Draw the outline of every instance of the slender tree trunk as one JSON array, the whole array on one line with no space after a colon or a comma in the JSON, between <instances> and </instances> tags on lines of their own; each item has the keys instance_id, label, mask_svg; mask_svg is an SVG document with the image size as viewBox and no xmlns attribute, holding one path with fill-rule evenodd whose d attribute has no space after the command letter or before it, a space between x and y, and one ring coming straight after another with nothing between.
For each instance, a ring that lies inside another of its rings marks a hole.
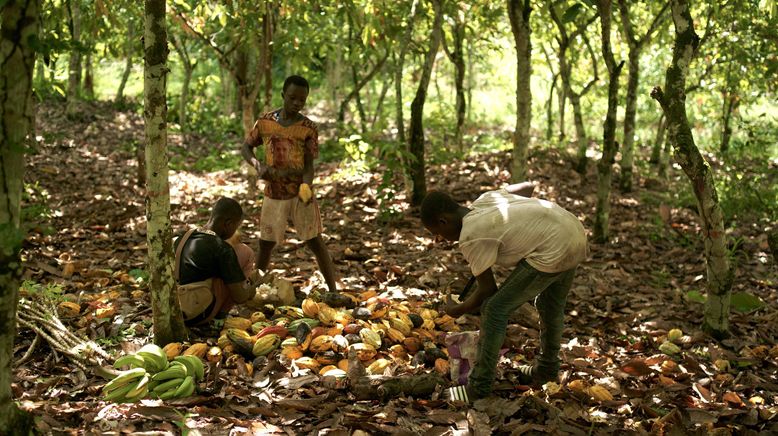
<instances>
[{"instance_id":1,"label":"slender tree trunk","mask_svg":"<svg viewBox=\"0 0 778 436\"><path fill-rule=\"evenodd\" d=\"M665 92L658 86L652 90L651 96L659 102L668 120L668 140L672 145L675 152L675 158L689 179L698 202L698 210L701 222L707 268L708 294L705 305L703 328L715 337L720 338L728 336L731 288L734 280L734 272L731 267L727 252L727 241L722 211L720 207L713 174L709 164L700 153L695 143L692 131L688 121L685 105L685 85L688 68L701 41L695 32L688 0L671 0L671 8L675 31L672 62L667 68L665 82Z\"/></svg>"},{"instance_id":2,"label":"slender tree trunk","mask_svg":"<svg viewBox=\"0 0 778 436\"><path fill-rule=\"evenodd\" d=\"M576 168L577 172L584 174L587 172L588 164L587 149L588 151L588 138L583 119L580 101L580 95L571 92L569 94L569 98L573 111L577 142L577 159Z\"/></svg>"},{"instance_id":3,"label":"slender tree trunk","mask_svg":"<svg viewBox=\"0 0 778 436\"><path fill-rule=\"evenodd\" d=\"M73 47L70 53L66 112L68 116L74 116L78 111L78 101L80 92L81 76L81 55L77 48ZM81 15L80 0L70 0L69 3L71 39L76 44L80 42L81 24Z\"/></svg>"},{"instance_id":4,"label":"slender tree trunk","mask_svg":"<svg viewBox=\"0 0 778 436\"><path fill-rule=\"evenodd\" d=\"M670 170L670 163L673 152L672 145L668 139L668 132L666 127L663 132L663 151L660 156L659 164L658 169L658 173L661 178L667 178ZM667 122L665 122L665 127L667 126Z\"/></svg>"},{"instance_id":5,"label":"slender tree trunk","mask_svg":"<svg viewBox=\"0 0 778 436\"><path fill-rule=\"evenodd\" d=\"M553 99L554 91L556 87L559 75L558 73L555 73L552 78L551 85L549 92L548 98L545 105L546 107L547 122L546 129L546 140L550 141L553 135Z\"/></svg>"},{"instance_id":6,"label":"slender tree trunk","mask_svg":"<svg viewBox=\"0 0 778 436\"><path fill-rule=\"evenodd\" d=\"M132 58L134 46L133 44L135 39L135 27L134 20L128 18L126 42L125 45L125 65L120 84L116 94L115 101L120 102L124 101L124 91L131 72L133 63Z\"/></svg>"},{"instance_id":7,"label":"slender tree trunk","mask_svg":"<svg viewBox=\"0 0 778 436\"><path fill-rule=\"evenodd\" d=\"M565 124L566 107L567 93L566 86L561 86L558 91L558 98L559 126L558 139L559 143L564 144L566 137L566 128ZM560 70L560 76L564 82L565 79Z\"/></svg>"},{"instance_id":8,"label":"slender tree trunk","mask_svg":"<svg viewBox=\"0 0 778 436\"><path fill-rule=\"evenodd\" d=\"M144 58L145 62L144 87L144 107L145 129L147 145L146 164L147 173L146 200L148 260L155 343L162 346L168 343L184 340L187 336L175 289L173 274L172 230L170 220L170 202L168 172L167 135L166 75L168 70L166 64L168 53L167 47L166 4L165 0L145 0Z\"/></svg>"},{"instance_id":9,"label":"slender tree trunk","mask_svg":"<svg viewBox=\"0 0 778 436\"><path fill-rule=\"evenodd\" d=\"M376 107L374 114L372 118L370 130L374 129L379 121L383 119L383 106L386 96L391 85L392 80L390 75L390 77L383 80L381 89Z\"/></svg>"},{"instance_id":10,"label":"slender tree trunk","mask_svg":"<svg viewBox=\"0 0 778 436\"><path fill-rule=\"evenodd\" d=\"M404 123L404 115L402 91L402 84L405 56L407 52L413 32L416 17L418 9L419 0L413 0L406 25L405 31L400 42L400 48L395 67L394 74L396 105L396 114L395 121L397 129L397 141L401 143L406 143ZM406 179L406 186L412 185L412 180Z\"/></svg>"},{"instance_id":11,"label":"slender tree trunk","mask_svg":"<svg viewBox=\"0 0 778 436\"><path fill-rule=\"evenodd\" d=\"M12 435L28 435L34 420L15 406L11 386L13 375L11 368L14 352L14 340L16 333L16 312L23 269L20 254L25 235L21 227L21 205L25 164L24 151L28 146L34 123L34 113L32 93L32 81L35 58L35 43L37 39L39 19L39 2L35 0L7 0L1 9L0 60L2 64L0 71L0 240L2 244L0 251L0 431Z\"/></svg>"},{"instance_id":12,"label":"slender tree trunk","mask_svg":"<svg viewBox=\"0 0 778 436\"><path fill-rule=\"evenodd\" d=\"M266 9L263 18L262 53L261 55L262 73L264 80L264 100L262 109L263 113L272 110L272 73L273 51L273 44L275 21L273 6L271 2L266 2Z\"/></svg>"},{"instance_id":13,"label":"slender tree trunk","mask_svg":"<svg viewBox=\"0 0 778 436\"><path fill-rule=\"evenodd\" d=\"M450 60L454 66L455 72L454 82L455 90L455 106L457 121L454 137L454 141L456 148L459 152L463 152L463 136L464 124L466 116L466 104L464 84L466 67L465 63L464 52L465 23L461 17L457 16L453 25L451 26L453 43L453 50L449 50L446 44L443 45Z\"/></svg>"},{"instance_id":14,"label":"slender tree trunk","mask_svg":"<svg viewBox=\"0 0 778 436\"><path fill-rule=\"evenodd\" d=\"M630 47L628 55L628 79L625 108L624 132L620 165L621 172L620 179L620 188L622 192L631 192L633 184L633 164L637 98L637 90L639 82L639 62L641 51L640 46Z\"/></svg>"},{"instance_id":15,"label":"slender tree trunk","mask_svg":"<svg viewBox=\"0 0 778 436\"><path fill-rule=\"evenodd\" d=\"M358 116L359 114L360 131L363 136L367 133L366 114L365 109L361 97L360 90L357 90L353 97L355 101L357 108ZM358 84L358 76L356 66L352 65L352 78L355 88Z\"/></svg>"},{"instance_id":16,"label":"slender tree trunk","mask_svg":"<svg viewBox=\"0 0 778 436\"><path fill-rule=\"evenodd\" d=\"M531 9L529 0L508 0L507 6L516 48L517 60L517 86L516 93L517 113L515 131L513 137L513 150L511 174L511 180L515 182L526 180L527 171L527 155L530 141L531 111L532 98L531 93L531 36L530 17Z\"/></svg>"},{"instance_id":17,"label":"slender tree trunk","mask_svg":"<svg viewBox=\"0 0 778 436\"><path fill-rule=\"evenodd\" d=\"M363 87L380 71L389 55L389 50L388 48L384 55L377 61L363 78L358 80L355 66L352 70L352 77L354 84L352 91L347 95L341 103L338 114L338 123L342 125L345 121L345 114L352 99L355 99Z\"/></svg>"},{"instance_id":18,"label":"slender tree trunk","mask_svg":"<svg viewBox=\"0 0 778 436\"><path fill-rule=\"evenodd\" d=\"M665 120L664 113L662 113L659 118L656 136L652 148L650 160L650 164L654 165L658 165L660 161L662 150L663 145L665 137L665 129L666 125Z\"/></svg>"},{"instance_id":19,"label":"slender tree trunk","mask_svg":"<svg viewBox=\"0 0 778 436\"><path fill-rule=\"evenodd\" d=\"M84 67L84 76L83 87L86 97L90 99L94 99L94 84L93 69L92 54L91 48L86 57Z\"/></svg>"},{"instance_id":20,"label":"slender tree trunk","mask_svg":"<svg viewBox=\"0 0 778 436\"><path fill-rule=\"evenodd\" d=\"M233 113L233 107L235 99L233 93L235 88L233 79L229 71L224 66L220 65L220 76L222 88L221 98L222 108L222 114L227 117L231 116Z\"/></svg>"},{"instance_id":21,"label":"slender tree trunk","mask_svg":"<svg viewBox=\"0 0 778 436\"><path fill-rule=\"evenodd\" d=\"M603 128L603 151L601 159L598 164L598 182L597 201L594 224L593 235L595 242L604 243L608 241L609 231L608 225L609 221L611 183L612 177L612 166L615 161L615 156L619 145L615 140L616 118L618 103L619 76L624 62L616 64L612 51L610 39L611 23L611 0L598 0L598 8L601 25L602 45L602 51L608 71L609 78L608 89L608 107Z\"/></svg>"},{"instance_id":22,"label":"slender tree trunk","mask_svg":"<svg viewBox=\"0 0 778 436\"><path fill-rule=\"evenodd\" d=\"M441 35L442 12L441 0L431 0L434 11L434 16L429 41L429 48L426 55L415 97L411 105L409 152L415 158L410 164L410 178L412 182L412 190L411 203L415 206L420 205L426 193L425 141L423 123L423 111L434 62L440 45Z\"/></svg>"},{"instance_id":23,"label":"slender tree trunk","mask_svg":"<svg viewBox=\"0 0 778 436\"><path fill-rule=\"evenodd\" d=\"M474 56L475 48L473 40L475 38L467 38L468 52L467 69L468 69L466 77L467 82L466 93L466 119L468 124L472 123L472 91L475 85L476 73Z\"/></svg>"},{"instance_id":24,"label":"slender tree trunk","mask_svg":"<svg viewBox=\"0 0 778 436\"><path fill-rule=\"evenodd\" d=\"M729 150L729 146L731 138L733 132L731 124L732 115L739 105L739 98L736 91L731 90L724 93L724 101L722 121L722 129L720 147L720 152L725 153Z\"/></svg>"}]
</instances>

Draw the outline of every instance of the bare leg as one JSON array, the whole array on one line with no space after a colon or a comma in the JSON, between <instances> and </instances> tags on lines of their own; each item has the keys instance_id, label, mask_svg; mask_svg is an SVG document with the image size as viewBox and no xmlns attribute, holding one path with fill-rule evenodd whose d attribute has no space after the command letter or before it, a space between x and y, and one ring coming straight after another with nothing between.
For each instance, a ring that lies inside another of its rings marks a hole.
<instances>
[{"instance_id":1,"label":"bare leg","mask_svg":"<svg viewBox=\"0 0 778 436\"><path fill-rule=\"evenodd\" d=\"M307 241L306 244L315 255L319 269L323 275L328 288L332 292L337 292L336 281L336 276L334 264L325 244L320 235Z\"/></svg>"},{"instance_id":2,"label":"bare leg","mask_svg":"<svg viewBox=\"0 0 778 436\"><path fill-rule=\"evenodd\" d=\"M256 268L266 273L268 269L273 248L275 247L276 243L273 241L260 240L259 246L259 250L256 262Z\"/></svg>"}]
</instances>

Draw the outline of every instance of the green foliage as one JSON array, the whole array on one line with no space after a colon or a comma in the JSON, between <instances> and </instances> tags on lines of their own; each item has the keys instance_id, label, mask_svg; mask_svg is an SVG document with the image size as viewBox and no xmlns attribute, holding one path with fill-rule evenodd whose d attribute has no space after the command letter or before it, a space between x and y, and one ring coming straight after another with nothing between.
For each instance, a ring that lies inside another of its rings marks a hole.
<instances>
[{"instance_id":1,"label":"green foliage","mask_svg":"<svg viewBox=\"0 0 778 436\"><path fill-rule=\"evenodd\" d=\"M42 233L49 234L55 233L53 229L48 223L53 214L48 204L49 196L48 191L39 185L39 181L32 183L25 183L22 199L23 203L21 214L21 224L23 232L26 233L33 229L38 228Z\"/></svg>"},{"instance_id":2,"label":"green foliage","mask_svg":"<svg viewBox=\"0 0 778 436\"><path fill-rule=\"evenodd\" d=\"M753 311L761 308L765 305L763 301L757 296L752 295L745 292L736 292L731 294L731 300L732 308L737 311L744 313Z\"/></svg>"},{"instance_id":3,"label":"green foliage","mask_svg":"<svg viewBox=\"0 0 778 436\"><path fill-rule=\"evenodd\" d=\"M64 293L62 286L54 283L42 284L29 280L24 280L20 286L20 292L32 296L40 295L48 299L56 301L61 301Z\"/></svg>"},{"instance_id":4,"label":"green foliage","mask_svg":"<svg viewBox=\"0 0 778 436\"><path fill-rule=\"evenodd\" d=\"M700 292L696 290L691 290L693 291L688 291L686 295L687 300L694 302L703 304L705 303L707 299L705 295Z\"/></svg>"}]
</instances>

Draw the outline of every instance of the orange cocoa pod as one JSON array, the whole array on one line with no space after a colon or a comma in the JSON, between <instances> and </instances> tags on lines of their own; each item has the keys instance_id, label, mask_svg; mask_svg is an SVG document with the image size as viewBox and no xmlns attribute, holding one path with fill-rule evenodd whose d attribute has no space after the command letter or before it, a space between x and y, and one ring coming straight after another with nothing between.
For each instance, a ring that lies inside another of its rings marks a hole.
<instances>
[{"instance_id":1,"label":"orange cocoa pod","mask_svg":"<svg viewBox=\"0 0 778 436\"><path fill-rule=\"evenodd\" d=\"M183 352L183 355L190 355L195 356L200 358L204 358L206 353L208 350L208 345L204 343L197 343L192 345Z\"/></svg>"}]
</instances>

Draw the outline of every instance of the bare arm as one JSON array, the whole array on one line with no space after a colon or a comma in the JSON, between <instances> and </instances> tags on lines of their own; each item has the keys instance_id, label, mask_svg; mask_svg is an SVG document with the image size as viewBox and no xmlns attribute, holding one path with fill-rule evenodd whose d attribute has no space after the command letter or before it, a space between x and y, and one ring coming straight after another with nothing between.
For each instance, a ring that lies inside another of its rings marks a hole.
<instances>
[{"instance_id":1,"label":"bare arm","mask_svg":"<svg viewBox=\"0 0 778 436\"><path fill-rule=\"evenodd\" d=\"M525 197L531 197L534 191L535 187L533 183L526 181L528 182L523 182L515 184L510 185L505 188L507 192Z\"/></svg>"},{"instance_id":2,"label":"bare arm","mask_svg":"<svg viewBox=\"0 0 778 436\"><path fill-rule=\"evenodd\" d=\"M306 151L304 155L303 181L303 182L311 185L314 177L314 173L313 156L311 153Z\"/></svg>"},{"instance_id":3,"label":"bare arm","mask_svg":"<svg viewBox=\"0 0 778 436\"><path fill-rule=\"evenodd\" d=\"M477 289L460 304L455 304L449 295L445 309L446 313L453 317L457 317L467 313L471 313L477 311L486 299L493 295L497 290L496 282L491 267L476 277L477 285Z\"/></svg>"}]
</instances>

